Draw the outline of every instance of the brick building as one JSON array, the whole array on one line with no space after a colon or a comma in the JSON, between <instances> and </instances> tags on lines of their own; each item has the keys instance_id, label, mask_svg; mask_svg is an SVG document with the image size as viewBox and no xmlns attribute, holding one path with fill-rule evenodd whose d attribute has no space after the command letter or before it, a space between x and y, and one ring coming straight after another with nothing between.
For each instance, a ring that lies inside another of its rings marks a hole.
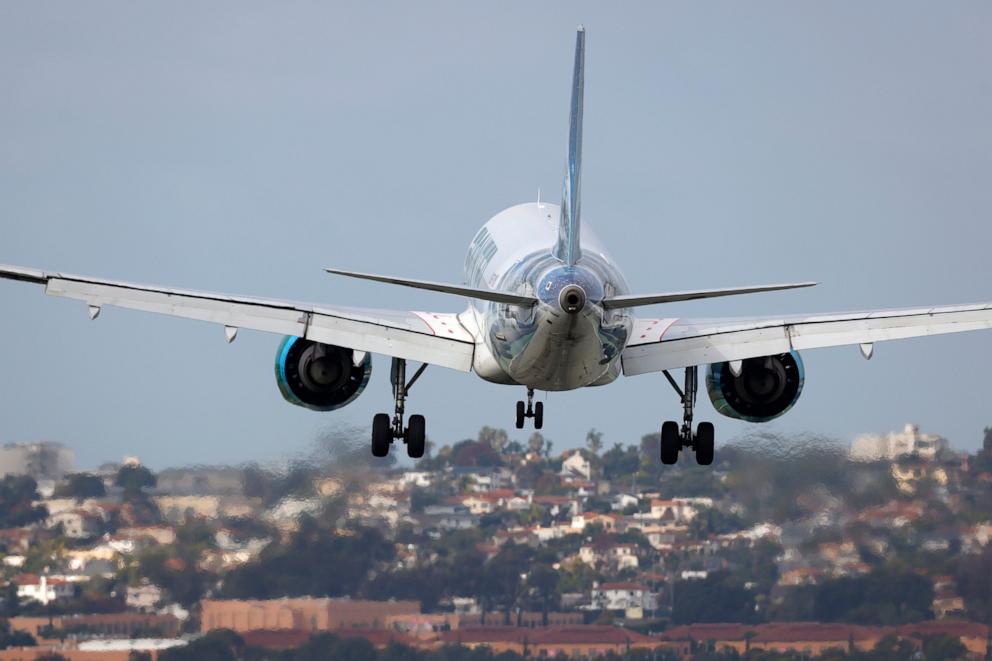
<instances>
[{"instance_id":1,"label":"brick building","mask_svg":"<svg viewBox=\"0 0 992 661\"><path fill-rule=\"evenodd\" d=\"M328 631L359 628L368 629L385 629L389 617L421 613L420 603L415 601L374 601L322 598L286 598L271 600L202 600L201 630L205 632L214 629L225 628L240 632L256 630L283 630Z\"/></svg>"}]
</instances>

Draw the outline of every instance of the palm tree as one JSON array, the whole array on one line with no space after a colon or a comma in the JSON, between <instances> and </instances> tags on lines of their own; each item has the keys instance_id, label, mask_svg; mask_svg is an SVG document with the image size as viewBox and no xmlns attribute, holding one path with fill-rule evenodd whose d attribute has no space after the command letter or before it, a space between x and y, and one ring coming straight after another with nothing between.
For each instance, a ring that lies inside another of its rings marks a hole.
<instances>
[{"instance_id":1,"label":"palm tree","mask_svg":"<svg viewBox=\"0 0 992 661\"><path fill-rule=\"evenodd\" d=\"M594 455L598 456L603 444L602 440L603 434L592 427L587 433L586 438L586 444L590 452Z\"/></svg>"}]
</instances>

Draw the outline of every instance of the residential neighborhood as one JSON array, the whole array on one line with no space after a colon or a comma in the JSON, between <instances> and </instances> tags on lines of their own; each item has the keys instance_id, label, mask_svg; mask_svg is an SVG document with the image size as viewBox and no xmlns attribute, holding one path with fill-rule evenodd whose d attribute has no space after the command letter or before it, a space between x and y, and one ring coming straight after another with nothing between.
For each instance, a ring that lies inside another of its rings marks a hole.
<instances>
[{"instance_id":1,"label":"residential neighborhood","mask_svg":"<svg viewBox=\"0 0 992 661\"><path fill-rule=\"evenodd\" d=\"M790 439L753 439L721 448L720 461L709 467L659 464L657 433L607 447L601 434L591 429L580 448L559 452L538 431L521 443L499 429L484 427L475 438L436 448L414 464L378 463L359 444L317 448L310 454L275 468L258 465L149 469L136 456L89 470L75 470L71 450L49 443L8 444L0 455L0 659L454 658L596 657L649 659L778 658L988 658L992 614L992 430L977 453L956 451L943 439L909 424L902 432L858 437L849 449L833 443L802 443L794 453L776 454L767 449Z\"/></svg>"}]
</instances>

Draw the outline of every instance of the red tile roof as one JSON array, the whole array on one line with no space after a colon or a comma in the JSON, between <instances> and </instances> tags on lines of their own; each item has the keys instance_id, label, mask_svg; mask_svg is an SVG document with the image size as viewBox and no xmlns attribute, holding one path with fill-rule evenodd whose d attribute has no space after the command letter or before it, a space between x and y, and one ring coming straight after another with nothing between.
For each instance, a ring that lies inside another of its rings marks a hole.
<instances>
[{"instance_id":1,"label":"red tile roof","mask_svg":"<svg viewBox=\"0 0 992 661\"><path fill-rule=\"evenodd\" d=\"M617 645L657 642L657 639L620 627L587 625L581 626L564 626L533 629L521 627L468 627L441 633L441 642L449 644L527 643L531 645L566 645L570 644Z\"/></svg>"},{"instance_id":2,"label":"red tile roof","mask_svg":"<svg viewBox=\"0 0 992 661\"><path fill-rule=\"evenodd\" d=\"M697 624L675 627L665 632L662 636L668 640L744 640L750 631L755 641L772 642L818 641L845 643L850 639L861 640L884 636L887 632L884 628L836 623L796 622L792 623L774 623L759 625L750 625L734 623Z\"/></svg>"}]
</instances>

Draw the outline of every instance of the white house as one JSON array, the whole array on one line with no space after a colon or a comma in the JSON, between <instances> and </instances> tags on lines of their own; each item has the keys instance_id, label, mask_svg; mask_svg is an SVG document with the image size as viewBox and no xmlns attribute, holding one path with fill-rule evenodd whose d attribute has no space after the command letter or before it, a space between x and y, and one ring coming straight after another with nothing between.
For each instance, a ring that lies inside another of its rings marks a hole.
<instances>
[{"instance_id":1,"label":"white house","mask_svg":"<svg viewBox=\"0 0 992 661\"><path fill-rule=\"evenodd\" d=\"M45 575L22 574L15 577L14 581L17 586L18 597L24 599L32 599L46 605L52 601L73 596L74 592L74 587L71 582L63 578L49 577Z\"/></svg>"},{"instance_id":2,"label":"white house","mask_svg":"<svg viewBox=\"0 0 992 661\"><path fill-rule=\"evenodd\" d=\"M46 521L46 527L52 528L61 525L65 536L71 539L87 539L99 535L102 527L102 520L94 514L80 509L63 511L48 517Z\"/></svg>"},{"instance_id":3,"label":"white house","mask_svg":"<svg viewBox=\"0 0 992 661\"><path fill-rule=\"evenodd\" d=\"M922 458L933 460L939 452L948 448L947 440L937 435L920 433L918 425L907 423L902 432L890 432L884 435L872 434L863 434L855 438L850 448L849 455L851 459L863 461L893 460L901 456L916 455Z\"/></svg>"},{"instance_id":4,"label":"white house","mask_svg":"<svg viewBox=\"0 0 992 661\"><path fill-rule=\"evenodd\" d=\"M142 585L131 587L127 587L125 603L129 607L144 612L151 612L162 599L162 591L160 587L152 584L142 584Z\"/></svg>"},{"instance_id":5,"label":"white house","mask_svg":"<svg viewBox=\"0 0 992 661\"><path fill-rule=\"evenodd\" d=\"M616 582L614 583L604 583L594 587L592 591L592 606L598 609L613 611L637 611L654 610L658 607L656 595L650 592L649 588L639 583L627 582Z\"/></svg>"},{"instance_id":6,"label":"white house","mask_svg":"<svg viewBox=\"0 0 992 661\"><path fill-rule=\"evenodd\" d=\"M701 504L698 499L678 498L672 499L652 499L651 502L650 518L665 522L676 523L686 523L694 518L698 513L697 505Z\"/></svg>"},{"instance_id":7,"label":"white house","mask_svg":"<svg viewBox=\"0 0 992 661\"><path fill-rule=\"evenodd\" d=\"M579 478L589 481L592 477L592 464L579 451L575 451L562 462L562 468L560 474L564 477Z\"/></svg>"},{"instance_id":8,"label":"white house","mask_svg":"<svg viewBox=\"0 0 992 661\"><path fill-rule=\"evenodd\" d=\"M616 511L622 511L632 506L636 507L640 503L639 498L633 495L624 493L620 493L615 496L611 505L611 508Z\"/></svg>"}]
</instances>

